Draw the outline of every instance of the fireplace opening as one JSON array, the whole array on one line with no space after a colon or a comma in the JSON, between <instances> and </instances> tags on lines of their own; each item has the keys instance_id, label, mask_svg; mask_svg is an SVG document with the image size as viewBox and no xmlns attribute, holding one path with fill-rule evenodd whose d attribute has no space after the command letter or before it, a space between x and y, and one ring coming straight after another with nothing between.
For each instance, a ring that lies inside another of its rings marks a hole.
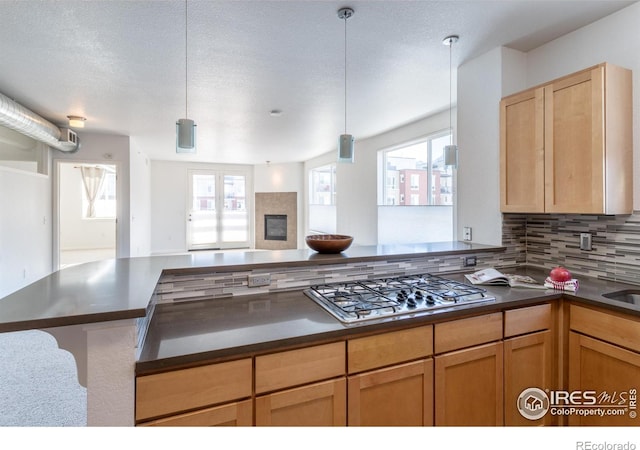
<instances>
[{"instance_id":1,"label":"fireplace opening","mask_svg":"<svg viewBox=\"0 0 640 450\"><path fill-rule=\"evenodd\" d=\"M265 234L264 240L274 240L287 241L287 215L274 215L264 214Z\"/></svg>"}]
</instances>

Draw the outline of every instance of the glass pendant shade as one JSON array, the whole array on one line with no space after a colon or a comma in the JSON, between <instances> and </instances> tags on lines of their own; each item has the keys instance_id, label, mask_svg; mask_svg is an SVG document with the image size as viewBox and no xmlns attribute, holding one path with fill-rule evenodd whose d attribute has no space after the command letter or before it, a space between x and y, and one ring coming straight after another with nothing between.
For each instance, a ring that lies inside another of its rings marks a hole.
<instances>
[{"instance_id":1,"label":"glass pendant shade","mask_svg":"<svg viewBox=\"0 0 640 450\"><path fill-rule=\"evenodd\" d=\"M457 167L458 153L458 149L457 145L446 145L444 148L444 154L445 166L450 166Z\"/></svg>"},{"instance_id":2,"label":"glass pendant shade","mask_svg":"<svg viewBox=\"0 0 640 450\"><path fill-rule=\"evenodd\" d=\"M196 153L196 126L193 120L189 119L179 119L176 123L176 153Z\"/></svg>"},{"instance_id":3,"label":"glass pendant shade","mask_svg":"<svg viewBox=\"0 0 640 450\"><path fill-rule=\"evenodd\" d=\"M338 155L338 162L353 163L354 161L354 139L353 135L347 134L343 134L339 136Z\"/></svg>"}]
</instances>

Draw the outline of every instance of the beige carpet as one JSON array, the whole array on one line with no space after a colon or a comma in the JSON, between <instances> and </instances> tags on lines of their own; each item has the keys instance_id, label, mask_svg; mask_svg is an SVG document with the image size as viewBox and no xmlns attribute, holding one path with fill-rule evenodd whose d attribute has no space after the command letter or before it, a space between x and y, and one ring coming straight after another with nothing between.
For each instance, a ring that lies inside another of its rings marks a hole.
<instances>
[{"instance_id":1,"label":"beige carpet","mask_svg":"<svg viewBox=\"0 0 640 450\"><path fill-rule=\"evenodd\" d=\"M49 334L41 331L33 330L20 332L0 333L0 426L25 427L67 427L86 426L86 389L78 383L74 358L69 352L59 349L56 340Z\"/></svg>"}]
</instances>

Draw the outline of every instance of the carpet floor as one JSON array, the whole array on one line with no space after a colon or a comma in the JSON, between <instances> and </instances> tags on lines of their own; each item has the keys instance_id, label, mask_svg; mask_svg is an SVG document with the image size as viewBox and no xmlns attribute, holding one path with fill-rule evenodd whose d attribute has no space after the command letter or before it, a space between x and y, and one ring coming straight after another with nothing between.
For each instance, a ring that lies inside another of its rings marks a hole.
<instances>
[{"instance_id":1,"label":"carpet floor","mask_svg":"<svg viewBox=\"0 0 640 450\"><path fill-rule=\"evenodd\" d=\"M0 333L0 426L23 427L71 427L86 426L86 389L78 383L74 358L69 352L58 348L57 342L50 334L37 330L16 332Z\"/></svg>"}]
</instances>

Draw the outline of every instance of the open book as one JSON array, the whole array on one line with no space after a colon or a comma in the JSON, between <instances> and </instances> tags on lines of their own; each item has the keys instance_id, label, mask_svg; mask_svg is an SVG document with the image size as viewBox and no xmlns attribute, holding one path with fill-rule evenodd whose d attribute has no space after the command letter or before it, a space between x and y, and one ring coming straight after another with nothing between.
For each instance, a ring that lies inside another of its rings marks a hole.
<instances>
[{"instance_id":1,"label":"open book","mask_svg":"<svg viewBox=\"0 0 640 450\"><path fill-rule=\"evenodd\" d=\"M476 272L472 274L465 274L465 276L473 285L503 285L513 287L522 287L538 289L548 289L541 283L539 283L534 279L529 276L510 274L504 274L493 268L488 268Z\"/></svg>"}]
</instances>

